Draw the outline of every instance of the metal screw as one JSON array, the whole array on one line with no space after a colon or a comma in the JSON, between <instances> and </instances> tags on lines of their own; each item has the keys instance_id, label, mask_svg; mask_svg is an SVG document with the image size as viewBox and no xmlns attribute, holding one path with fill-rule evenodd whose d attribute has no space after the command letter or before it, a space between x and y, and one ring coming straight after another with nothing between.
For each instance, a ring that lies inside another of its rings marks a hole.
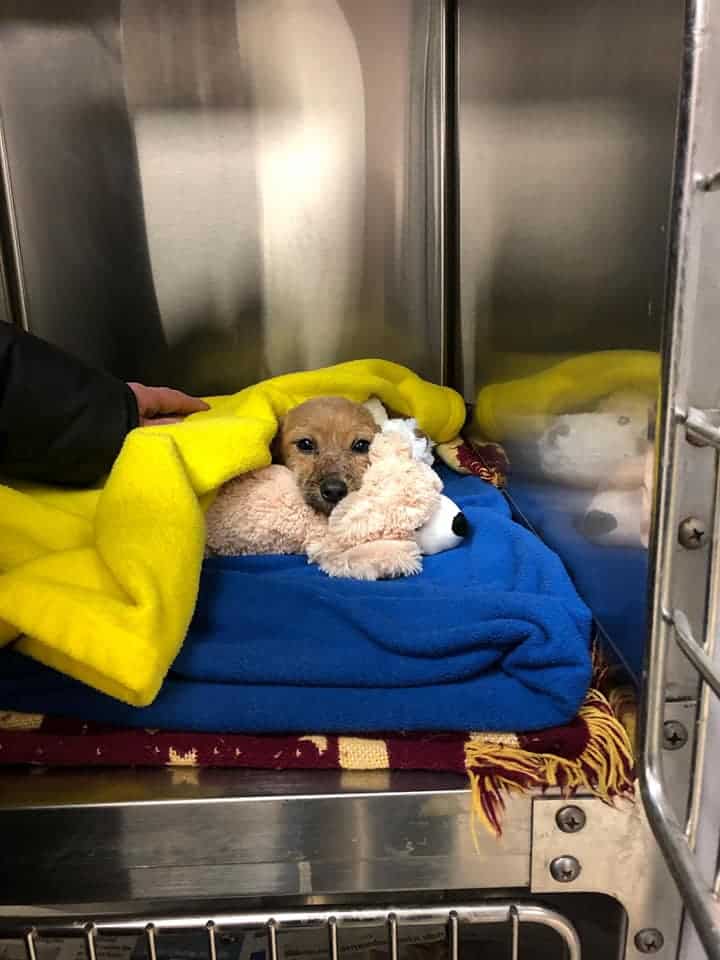
<instances>
[{"instance_id":1,"label":"metal screw","mask_svg":"<svg viewBox=\"0 0 720 960\"><path fill-rule=\"evenodd\" d=\"M561 883L568 883L574 881L579 877L581 870L581 866L579 862L575 857L568 855L564 855L554 859L550 865L550 872L554 880Z\"/></svg>"},{"instance_id":2,"label":"metal screw","mask_svg":"<svg viewBox=\"0 0 720 960\"><path fill-rule=\"evenodd\" d=\"M634 942L637 949L640 953L647 954L656 953L661 950L664 944L664 938L662 934L658 929L652 928L647 928L639 931L634 938Z\"/></svg>"},{"instance_id":3,"label":"metal screw","mask_svg":"<svg viewBox=\"0 0 720 960\"><path fill-rule=\"evenodd\" d=\"M663 725L663 745L666 750L678 750L685 746L688 740L688 732L685 726L677 720L666 721Z\"/></svg>"},{"instance_id":4,"label":"metal screw","mask_svg":"<svg viewBox=\"0 0 720 960\"><path fill-rule=\"evenodd\" d=\"M707 534L705 525L702 521L695 517L688 517L681 522L679 527L678 538L681 545L688 550L694 550L699 549L705 545L707 541Z\"/></svg>"},{"instance_id":5,"label":"metal screw","mask_svg":"<svg viewBox=\"0 0 720 960\"><path fill-rule=\"evenodd\" d=\"M556 815L556 822L558 827L562 832L572 834L576 833L582 830L586 823L586 814L580 807L571 805L561 808Z\"/></svg>"}]
</instances>

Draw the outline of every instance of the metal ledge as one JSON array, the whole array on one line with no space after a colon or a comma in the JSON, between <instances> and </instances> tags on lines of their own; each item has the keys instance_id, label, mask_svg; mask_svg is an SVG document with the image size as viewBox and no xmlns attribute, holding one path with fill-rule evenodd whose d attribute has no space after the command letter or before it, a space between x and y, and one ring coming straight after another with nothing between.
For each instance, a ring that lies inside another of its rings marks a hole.
<instances>
[{"instance_id":1,"label":"metal ledge","mask_svg":"<svg viewBox=\"0 0 720 960\"><path fill-rule=\"evenodd\" d=\"M464 777L434 774L313 772L301 774L182 769L156 771L118 771L3 775L0 779L0 832L3 854L0 900L5 905L184 898L201 894L207 898L368 894L395 891L452 890L528 887L530 876L530 797L517 798L508 804L503 837L498 840L480 828L473 842L470 795Z\"/></svg>"}]
</instances>

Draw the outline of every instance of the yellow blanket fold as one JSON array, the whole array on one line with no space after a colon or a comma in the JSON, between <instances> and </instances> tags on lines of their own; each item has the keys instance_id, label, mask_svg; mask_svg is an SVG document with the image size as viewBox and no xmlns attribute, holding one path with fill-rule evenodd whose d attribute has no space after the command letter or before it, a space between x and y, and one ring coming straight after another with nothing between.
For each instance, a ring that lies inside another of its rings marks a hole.
<instances>
[{"instance_id":1,"label":"yellow blanket fold","mask_svg":"<svg viewBox=\"0 0 720 960\"><path fill-rule=\"evenodd\" d=\"M561 360L529 374L523 373L515 378L487 385L480 389L476 401L474 429L487 440L502 441L536 429L538 418L586 410L593 404L618 391L634 391L645 394L652 401L657 395L660 373L659 354L647 351L617 350L592 353Z\"/></svg>"},{"instance_id":2,"label":"yellow blanket fold","mask_svg":"<svg viewBox=\"0 0 720 960\"><path fill-rule=\"evenodd\" d=\"M140 428L129 435L106 484L97 490L68 491L32 486L0 488L0 645L20 637L17 649L118 699L139 707L151 703L182 643L194 609L204 548L203 506L221 484L233 476L269 464L269 447L281 415L310 397L334 394L362 403L373 395L402 415L413 416L431 437L440 442L451 439L461 427L466 413L463 399L452 390L425 382L403 366L379 360L363 360L319 370L274 378L229 397L211 399L211 410L176 425Z\"/></svg>"}]
</instances>

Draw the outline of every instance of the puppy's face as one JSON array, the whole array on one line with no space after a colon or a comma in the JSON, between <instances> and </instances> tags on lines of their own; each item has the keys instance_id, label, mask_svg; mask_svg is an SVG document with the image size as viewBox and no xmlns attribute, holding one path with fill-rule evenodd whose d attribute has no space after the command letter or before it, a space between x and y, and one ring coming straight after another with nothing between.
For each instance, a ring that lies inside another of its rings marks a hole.
<instances>
[{"instance_id":1,"label":"puppy's face","mask_svg":"<svg viewBox=\"0 0 720 960\"><path fill-rule=\"evenodd\" d=\"M369 446L378 428L370 413L362 406L339 397L323 397L310 400L291 410L282 422L274 443L275 459L289 468L294 474L307 503L320 514L329 515L336 504L349 493L359 488L363 475L369 464Z\"/></svg>"}]
</instances>

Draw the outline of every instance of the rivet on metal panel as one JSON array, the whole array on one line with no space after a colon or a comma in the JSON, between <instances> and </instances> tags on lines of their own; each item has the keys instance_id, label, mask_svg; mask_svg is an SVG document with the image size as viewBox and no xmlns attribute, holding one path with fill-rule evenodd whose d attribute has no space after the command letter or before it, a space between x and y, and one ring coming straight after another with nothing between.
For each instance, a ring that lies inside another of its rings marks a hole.
<instances>
[{"instance_id":1,"label":"rivet on metal panel","mask_svg":"<svg viewBox=\"0 0 720 960\"><path fill-rule=\"evenodd\" d=\"M581 872L581 866L579 862L575 857L568 855L564 855L554 859L550 865L550 872L554 880L561 883L568 883L577 879Z\"/></svg>"},{"instance_id":2,"label":"rivet on metal panel","mask_svg":"<svg viewBox=\"0 0 720 960\"><path fill-rule=\"evenodd\" d=\"M664 938L662 934L658 929L652 928L646 928L638 932L634 939L635 946L640 953L647 954L657 953L664 946Z\"/></svg>"},{"instance_id":3,"label":"rivet on metal panel","mask_svg":"<svg viewBox=\"0 0 720 960\"><path fill-rule=\"evenodd\" d=\"M663 725L663 745L666 750L676 750L680 749L688 743L688 732L685 726L677 720L666 721Z\"/></svg>"},{"instance_id":4,"label":"rivet on metal panel","mask_svg":"<svg viewBox=\"0 0 720 960\"><path fill-rule=\"evenodd\" d=\"M586 814L581 808L573 805L569 805L560 809L556 815L556 822L559 829L565 833L576 833L582 830L586 824Z\"/></svg>"},{"instance_id":5,"label":"rivet on metal panel","mask_svg":"<svg viewBox=\"0 0 720 960\"><path fill-rule=\"evenodd\" d=\"M696 517L687 517L679 524L678 539L683 547L689 550L696 550L702 548L707 542L707 533L705 524Z\"/></svg>"}]
</instances>

